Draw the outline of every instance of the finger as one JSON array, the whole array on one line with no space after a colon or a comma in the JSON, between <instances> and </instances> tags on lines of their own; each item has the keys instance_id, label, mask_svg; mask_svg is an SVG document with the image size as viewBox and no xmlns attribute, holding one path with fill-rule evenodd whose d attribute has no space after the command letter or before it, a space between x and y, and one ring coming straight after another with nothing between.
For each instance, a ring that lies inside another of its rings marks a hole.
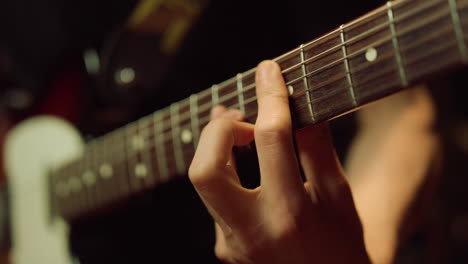
<instances>
[{"instance_id":1,"label":"finger","mask_svg":"<svg viewBox=\"0 0 468 264\"><path fill-rule=\"evenodd\" d=\"M292 139L292 129L288 98L288 93L279 66L275 63L271 61L265 61L259 64L256 74L256 89L259 110L257 121L255 125L255 138L258 154L261 176L261 188L266 197L288 197L289 201L294 202L293 197L305 197L305 193L300 175L298 164L295 155L294 147Z\"/></svg>"},{"instance_id":2,"label":"finger","mask_svg":"<svg viewBox=\"0 0 468 264\"><path fill-rule=\"evenodd\" d=\"M229 109L221 115L221 117L226 118L237 121L242 121L243 119L243 115L241 111L236 109Z\"/></svg>"},{"instance_id":3,"label":"finger","mask_svg":"<svg viewBox=\"0 0 468 264\"><path fill-rule=\"evenodd\" d=\"M200 142L189 170L189 178L197 191L217 222L222 221L232 228L241 226L245 216L246 208L245 204L251 192L240 185L236 179L238 177L233 167L227 164L231 156L232 147L249 143L253 138L253 125L245 123L232 121L223 118L219 118L209 123L203 131L200 138Z\"/></svg>"},{"instance_id":4,"label":"finger","mask_svg":"<svg viewBox=\"0 0 468 264\"><path fill-rule=\"evenodd\" d=\"M310 194L315 201L326 205L330 205L333 210L338 209L343 213L350 213L355 214L354 204L350 188L345 177L341 166L336 155L328 128L327 124L322 124L317 126L313 126L300 130L296 133L296 137L299 156L304 173L310 185Z\"/></svg>"},{"instance_id":5,"label":"finger","mask_svg":"<svg viewBox=\"0 0 468 264\"><path fill-rule=\"evenodd\" d=\"M210 112L210 120L214 120L215 119L221 117L222 114L227 111L225 107L221 105L217 105L213 107Z\"/></svg>"},{"instance_id":6,"label":"finger","mask_svg":"<svg viewBox=\"0 0 468 264\"><path fill-rule=\"evenodd\" d=\"M227 109L223 106L221 105L217 105L211 109L210 116L210 120L214 120L214 119L222 117L222 118L226 118L237 121L242 121L243 119L243 115L241 111L237 109Z\"/></svg>"},{"instance_id":7,"label":"finger","mask_svg":"<svg viewBox=\"0 0 468 264\"><path fill-rule=\"evenodd\" d=\"M210 113L210 120L212 120L218 118L225 118L236 121L241 121L243 120L243 116L242 112L236 109L226 109L224 106L218 105L213 108L212 109ZM235 168L236 168L236 164L234 155L235 154L231 153L231 157L228 162L228 165L230 165ZM239 180L239 177L235 177L236 180Z\"/></svg>"}]
</instances>

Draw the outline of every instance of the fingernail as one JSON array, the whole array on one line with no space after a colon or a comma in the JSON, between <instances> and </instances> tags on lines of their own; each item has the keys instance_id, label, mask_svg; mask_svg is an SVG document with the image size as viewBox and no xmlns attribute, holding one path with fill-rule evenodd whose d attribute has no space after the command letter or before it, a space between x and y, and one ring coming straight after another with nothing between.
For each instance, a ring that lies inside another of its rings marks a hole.
<instances>
[{"instance_id":1,"label":"fingernail","mask_svg":"<svg viewBox=\"0 0 468 264\"><path fill-rule=\"evenodd\" d=\"M260 63L257 70L257 77L260 81L264 81L270 78L271 75L275 65L274 64L272 61L264 61Z\"/></svg>"},{"instance_id":2,"label":"fingernail","mask_svg":"<svg viewBox=\"0 0 468 264\"><path fill-rule=\"evenodd\" d=\"M223 113L222 116L223 117L229 118L235 120L242 120L243 116L241 112L238 110L231 109L233 110L228 110L228 111Z\"/></svg>"}]
</instances>

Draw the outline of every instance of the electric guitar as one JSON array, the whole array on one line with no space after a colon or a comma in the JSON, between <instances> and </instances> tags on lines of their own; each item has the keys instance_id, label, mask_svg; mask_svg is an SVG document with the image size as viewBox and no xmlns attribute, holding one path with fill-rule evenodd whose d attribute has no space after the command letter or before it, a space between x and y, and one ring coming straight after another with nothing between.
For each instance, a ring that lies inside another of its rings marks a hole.
<instances>
[{"instance_id":1,"label":"electric guitar","mask_svg":"<svg viewBox=\"0 0 468 264\"><path fill-rule=\"evenodd\" d=\"M254 76L254 68L226 81L171 105L90 142L85 147L78 132L63 120L44 116L31 119L20 124L9 133L5 148L6 166L11 187L13 254L14 263L38 263L63 264L72 262L67 245L67 221L102 210L131 196L185 174L197 145L201 129L209 122L209 111L214 105L222 104L230 108L237 108L244 114L248 122L255 122L257 111ZM280 64L289 91L292 114L295 129L326 121L355 110L371 102L444 72L463 67L468 63L468 0L399 0L385 5L275 59Z\"/></svg>"}]
</instances>

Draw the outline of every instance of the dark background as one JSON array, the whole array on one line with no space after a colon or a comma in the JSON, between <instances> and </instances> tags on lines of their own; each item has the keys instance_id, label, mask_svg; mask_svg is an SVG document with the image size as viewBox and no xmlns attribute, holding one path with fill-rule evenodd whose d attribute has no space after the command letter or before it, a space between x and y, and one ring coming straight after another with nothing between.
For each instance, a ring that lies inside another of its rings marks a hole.
<instances>
[{"instance_id":1,"label":"dark background","mask_svg":"<svg viewBox=\"0 0 468 264\"><path fill-rule=\"evenodd\" d=\"M86 77L80 78L81 110L75 122L84 135L91 137L100 135L116 127L211 86L253 67L263 59L273 58L338 26L380 5L384 1L370 0L355 1L337 0L286 1L242 0L210 1L170 65L164 66L164 76L149 85L137 84L123 101L117 87L107 81L113 74L112 70L104 69L99 76L86 76L81 58L83 50L92 47L104 52L112 47L116 53L132 54L131 47L121 47L114 36L121 33L121 27L137 2L128 0L100 1L63 1L5 0L0 5L0 57L6 66L0 76L0 96L3 108L12 113L13 119L19 119L34 113L50 90L53 77L64 69L76 69ZM77 221L72 225L71 248L82 263L216 263L213 253L214 234L212 222L187 179L183 178L131 199L125 206L105 214ZM436 225L441 231L435 247L440 251L434 263L451 261L455 263L463 257L457 250L467 244L465 240L459 243L449 237L450 222L467 211L452 204L464 204L463 191L452 193L453 187L467 182L461 169L453 172L457 177L443 186L434 214L435 223L429 223L427 228L433 231ZM401 252L400 262L427 261L429 232L423 228ZM443 119L442 125L447 131L466 115L466 107L458 107L462 102L456 103L458 89L440 96L445 99L444 111L454 113ZM345 152L347 144L352 137L354 125L353 116L348 116L332 123L338 151L342 156ZM21 108L12 107L6 98L11 91L19 89L32 96L31 103ZM246 161L255 160L255 154L249 153L240 158L246 166L240 169L250 184L255 184L256 177L246 173L256 167ZM460 87L464 72L452 78L439 81L436 85ZM119 109L117 119L108 122L97 115L105 109ZM162 68L156 59L153 66L149 62L142 75L151 76L152 70ZM447 149L459 153L458 142L452 142ZM457 161L466 154L456 155ZM445 212L447 217L439 215Z\"/></svg>"}]
</instances>

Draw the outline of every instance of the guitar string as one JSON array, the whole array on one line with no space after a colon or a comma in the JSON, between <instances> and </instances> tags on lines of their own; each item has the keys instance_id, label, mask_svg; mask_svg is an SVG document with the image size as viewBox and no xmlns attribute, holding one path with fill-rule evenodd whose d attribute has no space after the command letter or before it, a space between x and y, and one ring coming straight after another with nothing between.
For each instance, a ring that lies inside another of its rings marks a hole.
<instances>
[{"instance_id":1,"label":"guitar string","mask_svg":"<svg viewBox=\"0 0 468 264\"><path fill-rule=\"evenodd\" d=\"M357 56L362 54L370 48L386 43L387 41L391 41L394 36L388 36L388 37L375 42L355 52L351 53L320 68L308 73L308 74L297 77L297 78L286 83L286 85L290 85L296 82L302 81L305 78L336 65L342 63L346 60ZM406 29L405 31L402 31L394 37L400 37L419 27L420 25L429 23L445 15L450 15L450 13L444 13L437 16L428 21L423 21ZM238 91L234 91L219 97L219 104L229 100L234 99L238 96ZM199 106L198 114L203 113L211 109L213 105L211 102ZM183 113L180 116L181 123L190 120L190 114ZM243 92L246 92L255 88L255 84L253 83L244 87ZM166 126L161 130L165 131L172 128L170 126ZM168 112L168 109L161 109L160 112ZM303 64L304 63L299 63L287 69ZM285 70L281 73L286 74L290 73ZM315 100L319 100L321 98L314 98ZM312 91L312 89L307 89L307 91ZM185 99L177 103L185 101ZM316 87L313 89L317 89Z\"/></svg>"},{"instance_id":2,"label":"guitar string","mask_svg":"<svg viewBox=\"0 0 468 264\"><path fill-rule=\"evenodd\" d=\"M414 61L419 61L425 59L433 54L439 52L437 51L445 50L450 47L455 45L457 45L453 43L449 43L441 46L438 46L436 51L431 54L427 54L418 58ZM389 71L388 69L380 73L366 81L360 84L364 86L368 84L372 81L381 77L391 72L395 71L397 70L389 68ZM248 104L257 101L255 97L251 97L253 98L246 99L244 103L247 105ZM251 114L245 116L245 119L249 119L255 116L257 113L252 112ZM297 107L304 107L310 104L316 103L313 101L301 105L297 105ZM209 118L205 117L204 119L200 119L200 122L208 122ZM399 83L397 84L401 86L401 81L399 79L394 81ZM344 73L339 79L341 79L345 77ZM230 106L234 108L238 105L236 104L232 106ZM387 59L392 57L387 55ZM351 107L354 108L356 107Z\"/></svg>"},{"instance_id":3,"label":"guitar string","mask_svg":"<svg viewBox=\"0 0 468 264\"><path fill-rule=\"evenodd\" d=\"M353 57L362 53L369 48L384 43L392 38L392 35L391 37L373 43L357 51L352 53L347 56L349 58ZM302 76L295 79L287 83L288 86L295 82L299 81L308 76L317 72L318 71L323 70L322 68L344 61L343 59L340 59L314 71ZM211 102L199 106L200 109L204 109L198 112L198 116L199 115L212 107L212 103ZM235 96L230 96L236 93L231 93L227 94L220 98L220 103L224 103L228 100L235 98ZM182 114L180 117L182 123L190 120L190 114ZM408 29L404 32L397 35L397 37L407 33L415 28L420 25L412 25L414 26ZM254 88L255 88L255 84L251 84L246 86L243 92L246 92ZM171 129L171 125L163 128L165 139L169 132L166 132L166 130ZM314 102L318 101L322 98L318 97L313 98ZM251 98L246 98L246 100L254 100L257 98L254 96ZM301 89L300 95L307 93ZM125 128L129 126L133 125L133 123L128 124ZM94 141L98 139L90 141L90 145ZM360 71L356 71L353 73L357 73ZM306 91L310 91L313 89L309 89ZM234 105L227 107L233 107ZM208 105L210 107L204 107ZM150 128L146 128L147 131ZM428 21L423 21L426 23ZM445 13L442 15L446 15ZM424 41L428 41L427 39ZM164 112L164 110L161 111ZM186 117L189 116L189 118Z\"/></svg>"},{"instance_id":4,"label":"guitar string","mask_svg":"<svg viewBox=\"0 0 468 264\"><path fill-rule=\"evenodd\" d=\"M370 33L374 32L376 28L379 29L389 25L391 23L387 21L386 23L380 24L375 27L348 40L308 59L303 62L294 65L282 71L283 74L288 74L295 68L312 61L312 60L325 58L325 55L340 48L345 45L357 39L365 37ZM317 72L345 61L345 60L361 54L368 49L392 39L392 35L390 37L374 43L356 52L352 53L347 56L328 64L305 75L299 77L286 84L288 85L301 80ZM399 18L394 19L393 23L400 21L410 15L424 10L437 4L443 3L444 2L432 1L416 9L414 9L402 14ZM224 95L219 98L219 104L238 96L237 90ZM229 84L233 84L237 81L234 77L222 83L217 85L219 89L218 93ZM203 113L211 109L213 105L211 102L199 106L198 114ZM245 79L252 76L255 72L255 68L242 74ZM180 123L188 121L190 117L190 114L180 115ZM254 83L244 87L243 92L246 92L256 87ZM207 93L211 97L210 89L206 89L198 94L199 98L203 99L203 93ZM282 57L288 56L301 50L297 48L285 55L281 56ZM384 14L389 10L385 9L385 10L377 12L371 15L379 15ZM395 36L398 37L407 33L415 28L414 26L408 30ZM157 111L160 112L169 112L169 106ZM188 97L176 103L182 106L184 101L188 101ZM321 39L320 38L304 45L306 47ZM170 125L161 129L164 131L171 129ZM393 5L394 8L398 4L406 3L405 1L401 1ZM326 35L330 35L338 31L337 29ZM149 117L149 116L141 118L144 119ZM371 17L369 15L363 18ZM428 23L426 20L425 22L420 24ZM133 125L132 121L129 125ZM361 20L357 20L356 23L360 21ZM466 6L462 6L463 9ZM436 20L439 17L435 17ZM356 25L355 23L350 25ZM311 91L312 89L306 90ZM443 15L448 15L444 13ZM279 60L278 58L274 60Z\"/></svg>"},{"instance_id":5,"label":"guitar string","mask_svg":"<svg viewBox=\"0 0 468 264\"><path fill-rule=\"evenodd\" d=\"M303 80L305 78L334 66L342 63L345 59L339 59L306 74L298 77L285 83L288 86ZM439 37L441 32L445 30L449 33L452 28L450 25L438 31L434 32L427 37L418 42L414 42L402 49L401 52L407 51L417 45L434 40L434 37ZM370 48L386 44L391 41L393 37L390 36L375 42L355 52L354 52L343 58L353 58L364 53ZM237 95L237 91L235 91L230 93L226 94L219 98L219 103L221 104L233 99L236 99ZM199 106L198 115L204 113L212 108L212 103L207 103ZM189 121L191 117L190 112L181 113L179 117L182 123ZM321 86L317 86L312 89L301 89L297 95L298 96L304 95L307 92L313 91L322 87L328 83ZM246 86L244 92L250 91L255 88L255 84L253 83ZM390 56L395 52L383 53L379 58L379 61L384 61L385 55ZM165 132L167 136L172 126L166 126L161 129ZM361 72L367 68L363 66L361 68L352 72L353 75ZM325 96L320 97L316 97L312 99L313 103L324 98ZM334 79L338 79L345 76L340 73ZM406 31L405 34L417 27L413 27ZM404 33L396 36L401 37ZM378 62L374 60L374 64ZM251 98L244 98L247 100ZM254 95L252 98L256 98Z\"/></svg>"},{"instance_id":6,"label":"guitar string","mask_svg":"<svg viewBox=\"0 0 468 264\"><path fill-rule=\"evenodd\" d=\"M172 131L169 130L173 127L169 126L161 128L165 131L163 135L165 139L164 143L170 142L172 136L171 135ZM150 140L155 137L151 133L147 133L152 131L152 129L147 127L142 128L138 131L142 134L149 134L148 138L142 136L142 140ZM350 54L350 56L356 55L366 50L370 47L376 47L376 42L370 45L361 49L356 52ZM220 104L236 97L229 97L228 94L220 98ZM191 120L186 118L189 114L186 112L180 116L181 123ZM295 82L299 81L306 77L305 75L293 80L286 83L286 85L290 85ZM256 101L256 96L249 97L251 98L246 98L245 105L252 102ZM379 60L383 61L385 57L392 56L393 52L389 52L382 55ZM310 103L315 103L326 97L315 97ZM298 97L305 94L305 89L300 89L300 93L297 94ZM206 122L206 116L199 119L200 124ZM199 107L201 108L208 105L210 110L212 106L211 103L207 103ZM362 68L353 72L355 74L360 72L366 68L362 66ZM234 108L239 105L238 102L237 104L227 105L225 106ZM423 42L434 40L432 38L425 38ZM439 31L430 35L432 36L441 34ZM407 49L415 45L420 43L413 43L413 45L407 47ZM245 86L250 88L250 87L254 88L256 86L254 85ZM197 113L200 114L205 112L204 110ZM339 75L337 79L345 75ZM385 41L391 40L388 37ZM447 26L449 30L451 26ZM312 72L308 74L312 74L316 72ZM311 91L312 89L306 90Z\"/></svg>"},{"instance_id":7,"label":"guitar string","mask_svg":"<svg viewBox=\"0 0 468 264\"><path fill-rule=\"evenodd\" d=\"M87 200L92 200L92 194L89 193L89 188L81 188L85 190L84 192L80 190L78 194L80 197L77 197L77 195L67 195L67 198L72 197L71 199L75 199L73 203L81 203L80 207L84 208L85 211L87 206L87 208L99 206L99 201L96 200L92 201L84 201ZM143 184L135 190L132 191L138 192L140 190L153 186L155 186L162 182L161 177L158 173L153 173L152 177L154 181L151 186L144 186ZM129 189L131 184L127 181L130 180L130 174L123 178L127 179L125 184ZM175 178L179 175L173 174L168 174L168 178ZM256 101L251 99L245 104L248 104ZM252 115L256 115L256 113L253 112L245 118L248 118ZM98 192L98 186L92 189ZM431 54L422 57L425 58L429 57ZM74 194L74 191L69 193ZM183 148L184 154L186 153ZM447 47L450 45L444 45ZM206 120L207 123L210 120ZM75 214L77 213L75 209ZM202 121L201 123L206 122ZM88 205L83 204L87 203ZM81 197L85 196L85 198Z\"/></svg>"},{"instance_id":8,"label":"guitar string","mask_svg":"<svg viewBox=\"0 0 468 264\"><path fill-rule=\"evenodd\" d=\"M393 22L387 21L376 26L356 36L326 50L300 63L291 66L281 71L284 74L286 74L312 61L319 60L323 58L330 53L335 51L339 51L344 46L352 42L362 40L369 36L371 32L372 33L376 31L384 28L389 25L393 23L399 22L405 19L409 16L413 14L418 13L437 4L443 3L443 1L437 2L438 1L427 2L415 9L413 9L401 15L393 20ZM218 85L221 90L230 84L234 84L238 80L234 77ZM254 77L252 76L255 72L255 68L241 74L244 78L249 77ZM298 52L300 52L301 48L297 48L292 51L278 58L287 57ZM339 32L340 28L339 28L327 34L326 37L330 36L335 33ZM314 43L318 41L316 40L308 43L303 46L303 49ZM373 15L386 15L386 13L382 12ZM345 26L342 28L346 31L349 27ZM274 61L280 61L277 57ZM388 8L382 11L388 11ZM325 37L321 37L319 40L323 39ZM209 89L204 91L209 92ZM212 96L209 93L208 96ZM335 37L340 37L338 36L332 36ZM345 59L346 57L341 58ZM295 59L295 57L291 59Z\"/></svg>"},{"instance_id":9,"label":"guitar string","mask_svg":"<svg viewBox=\"0 0 468 264\"><path fill-rule=\"evenodd\" d=\"M249 115L245 116L246 119L249 119L257 114L255 111L251 111ZM246 100L246 105L256 102L255 98L251 98ZM423 59L428 57L432 54L434 53L433 49L430 53L426 54L420 58L418 58L418 60ZM384 75L389 71L382 73L377 74L373 79L366 81L369 82L374 79L379 78L379 76ZM199 122L204 124L208 122L210 118L202 118ZM444 49L450 46L451 46L451 44L447 44L449 45L441 46L442 48L439 47L439 50ZM148 147L150 148L145 148L139 151L147 150L151 151L151 150L153 146ZM144 140L151 140L151 136L147 138L144 138ZM189 154L184 148L183 150L184 154ZM141 154L140 152L136 151L132 153L135 154ZM127 153L127 158L132 155ZM119 161L125 161L127 159L123 158L123 159ZM231 106L235 108L235 105ZM191 153L194 150L190 150ZM303 106L305 105L301 105L299 107ZM117 162L119 162L118 161L114 161ZM167 153L170 154L172 153Z\"/></svg>"},{"instance_id":10,"label":"guitar string","mask_svg":"<svg viewBox=\"0 0 468 264\"><path fill-rule=\"evenodd\" d=\"M247 99L246 102L247 104L251 102L254 102L256 98L254 96L253 98ZM226 100L226 94L223 98L222 96L223 100ZM247 90L248 85L245 90L244 91L244 92L248 90L248 88ZM203 119L199 120L202 121L199 123L203 123ZM433 4L437 4L437 2L432 2ZM372 47L372 45L371 45L366 48L367 49L368 47ZM305 77L307 76L303 76L302 78L301 76L301 79ZM298 50L296 49L294 52L295 52ZM461 7L464 8L465 8L465 6ZM298 80L294 80L292 81L296 81ZM354 54L357 53L356 51ZM255 87L254 85L252 88ZM388 24L387 22L386 24ZM207 103L206 105L208 105ZM248 101L250 102L247 102ZM182 115L181 116L182 118Z\"/></svg>"}]
</instances>

